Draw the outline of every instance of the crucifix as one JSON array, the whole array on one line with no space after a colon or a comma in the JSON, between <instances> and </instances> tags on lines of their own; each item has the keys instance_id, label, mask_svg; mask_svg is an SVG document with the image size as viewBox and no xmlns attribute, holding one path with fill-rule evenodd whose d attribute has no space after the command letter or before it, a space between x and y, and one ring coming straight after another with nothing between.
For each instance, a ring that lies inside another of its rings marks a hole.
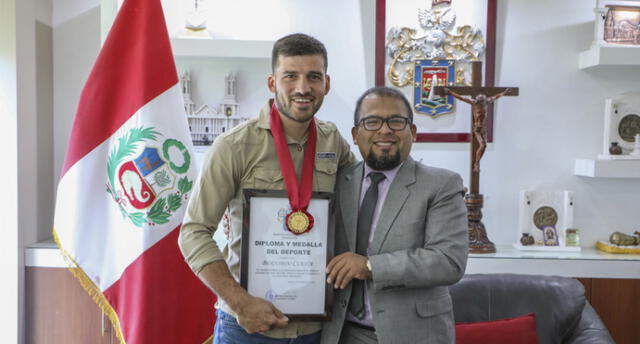
<instances>
[{"instance_id":1,"label":"crucifix","mask_svg":"<svg viewBox=\"0 0 640 344\"><path fill-rule=\"evenodd\" d=\"M485 227L481 220L482 218L483 196L479 191L480 161L486 148L486 116L488 105L503 96L516 96L520 93L517 87L482 87L481 62L475 60L472 64L472 86L439 86L433 88L433 93L442 97L450 95L459 100L471 105L472 115L471 123L470 178L470 185L469 190L464 199L468 210L469 252L474 253L495 253L495 246L488 238Z\"/></svg>"}]
</instances>

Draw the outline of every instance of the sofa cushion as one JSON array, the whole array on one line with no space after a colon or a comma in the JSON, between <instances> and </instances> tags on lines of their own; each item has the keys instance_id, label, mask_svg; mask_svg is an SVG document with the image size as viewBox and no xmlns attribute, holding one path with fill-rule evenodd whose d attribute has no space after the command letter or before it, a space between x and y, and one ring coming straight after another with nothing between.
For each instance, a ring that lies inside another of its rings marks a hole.
<instances>
[{"instance_id":1,"label":"sofa cushion","mask_svg":"<svg viewBox=\"0 0 640 344\"><path fill-rule=\"evenodd\" d=\"M537 344L539 343L536 331L536 322L534 313L531 313L526 315L514 318L496 320L481 322L456 324L455 328L456 332L456 344L500 343L521 344Z\"/></svg>"}]
</instances>

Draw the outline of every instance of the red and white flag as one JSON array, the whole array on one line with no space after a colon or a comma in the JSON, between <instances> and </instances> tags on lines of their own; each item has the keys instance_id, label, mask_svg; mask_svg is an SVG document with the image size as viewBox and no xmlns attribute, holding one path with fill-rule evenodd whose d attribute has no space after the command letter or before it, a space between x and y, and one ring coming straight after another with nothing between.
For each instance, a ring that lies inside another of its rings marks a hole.
<instances>
[{"instance_id":1,"label":"red and white flag","mask_svg":"<svg viewBox=\"0 0 640 344\"><path fill-rule=\"evenodd\" d=\"M181 91L160 0L125 0L82 92L58 188L53 235L59 247L69 262L72 272L111 320L121 342L130 344L149 343L157 344L170 343L200 344L210 339L213 329L215 296L202 284L185 263L177 244L179 229L197 174Z\"/></svg>"}]
</instances>

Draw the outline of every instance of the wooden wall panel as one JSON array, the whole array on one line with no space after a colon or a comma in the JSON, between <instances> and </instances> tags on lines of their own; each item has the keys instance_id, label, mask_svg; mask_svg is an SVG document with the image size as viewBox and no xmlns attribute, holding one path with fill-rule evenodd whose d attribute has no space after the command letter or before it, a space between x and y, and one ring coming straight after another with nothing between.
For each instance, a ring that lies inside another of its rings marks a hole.
<instances>
[{"instance_id":1,"label":"wooden wall panel","mask_svg":"<svg viewBox=\"0 0 640 344\"><path fill-rule=\"evenodd\" d=\"M68 270L60 268L43 268L27 267L25 274L25 314L26 320L25 343L30 344L48 343L53 344L84 344L89 343L104 344L117 343L111 337L111 329L109 323L105 321L106 326L104 335L102 329L102 320L101 311Z\"/></svg>"},{"instance_id":2,"label":"wooden wall panel","mask_svg":"<svg viewBox=\"0 0 640 344\"><path fill-rule=\"evenodd\" d=\"M592 279L591 302L596 311L602 319L617 344L635 344L640 343L640 279Z\"/></svg>"}]
</instances>

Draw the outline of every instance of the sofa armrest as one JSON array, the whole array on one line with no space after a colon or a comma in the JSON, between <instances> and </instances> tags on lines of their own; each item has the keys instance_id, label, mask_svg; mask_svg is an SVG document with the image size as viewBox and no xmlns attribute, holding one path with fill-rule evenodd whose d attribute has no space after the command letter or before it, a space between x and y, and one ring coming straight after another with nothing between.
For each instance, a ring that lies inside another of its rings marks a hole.
<instances>
[{"instance_id":1,"label":"sofa armrest","mask_svg":"<svg viewBox=\"0 0 640 344\"><path fill-rule=\"evenodd\" d=\"M572 335L565 343L569 344L615 344L606 327L589 302L587 301L582 311L581 318Z\"/></svg>"}]
</instances>

